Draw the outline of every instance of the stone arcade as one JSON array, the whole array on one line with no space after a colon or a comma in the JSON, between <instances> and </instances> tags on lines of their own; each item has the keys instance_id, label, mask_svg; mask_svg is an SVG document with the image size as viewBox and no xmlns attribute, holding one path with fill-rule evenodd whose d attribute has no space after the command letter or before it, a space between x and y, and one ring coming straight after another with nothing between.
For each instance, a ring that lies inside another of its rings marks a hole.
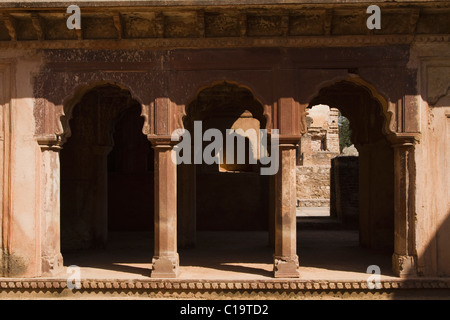
<instances>
[{"instance_id":1,"label":"stone arcade","mask_svg":"<svg viewBox=\"0 0 450 320\"><path fill-rule=\"evenodd\" d=\"M382 13L381 29L367 30L367 4L360 1L282 1L255 0L249 4L228 0L219 6L213 1L111 1L73 2L36 0L24 3L9 0L0 2L0 246L1 250L0 275L5 278L57 277L64 273L63 252L105 246L110 230L154 230L154 250L146 254L153 268L146 275L153 278L178 278L183 259L178 249L195 245L198 230L267 230L273 256L273 278L299 278L302 252L297 252L296 195L296 149L306 129L307 108L321 103L340 110L352 125L352 140L359 152L359 243L366 248L389 248L393 273L398 277L450 277L450 59L450 3L446 1L377 1ZM279 130L279 172L274 176L260 176L259 164L189 165L176 166L171 160L174 144L170 134L177 129L191 129L195 121L203 121L204 130L215 127L223 132L230 128ZM78 3L82 16L82 30L68 30L66 7Z\"/></svg>"}]
</instances>

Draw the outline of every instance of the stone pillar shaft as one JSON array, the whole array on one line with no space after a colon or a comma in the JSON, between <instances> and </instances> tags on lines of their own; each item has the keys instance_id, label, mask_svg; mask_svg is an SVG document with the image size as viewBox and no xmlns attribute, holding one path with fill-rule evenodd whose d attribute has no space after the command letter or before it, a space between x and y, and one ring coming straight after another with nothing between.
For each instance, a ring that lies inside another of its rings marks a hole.
<instances>
[{"instance_id":1,"label":"stone pillar shaft","mask_svg":"<svg viewBox=\"0 0 450 320\"><path fill-rule=\"evenodd\" d=\"M41 241L40 245L41 259L41 271L43 276L52 276L56 275L62 271L63 263L60 247L60 178L59 146L41 146L42 153L41 156L41 167L40 171L41 187L41 212L40 216L41 224Z\"/></svg>"},{"instance_id":2,"label":"stone pillar shaft","mask_svg":"<svg viewBox=\"0 0 450 320\"><path fill-rule=\"evenodd\" d=\"M177 188L176 165L172 160L173 145L167 144L159 144L154 142L155 158L155 244L152 270L151 277L156 278L176 278L178 274L179 259L177 251Z\"/></svg>"},{"instance_id":3,"label":"stone pillar shaft","mask_svg":"<svg viewBox=\"0 0 450 320\"><path fill-rule=\"evenodd\" d=\"M295 170L296 166L296 146L293 144L280 144L279 149L279 155L280 163L279 170L275 178L275 193L276 197L275 202L275 243L274 266L274 277L299 277L298 268L298 257L296 251L297 242L296 229L296 174Z\"/></svg>"},{"instance_id":4,"label":"stone pillar shaft","mask_svg":"<svg viewBox=\"0 0 450 320\"><path fill-rule=\"evenodd\" d=\"M413 143L401 143L394 146L394 161L395 179L394 183L395 191L395 211L394 224L395 232L393 262L393 271L399 276L407 276L416 274L416 262L414 256L414 209L415 168L414 163L414 147Z\"/></svg>"}]
</instances>

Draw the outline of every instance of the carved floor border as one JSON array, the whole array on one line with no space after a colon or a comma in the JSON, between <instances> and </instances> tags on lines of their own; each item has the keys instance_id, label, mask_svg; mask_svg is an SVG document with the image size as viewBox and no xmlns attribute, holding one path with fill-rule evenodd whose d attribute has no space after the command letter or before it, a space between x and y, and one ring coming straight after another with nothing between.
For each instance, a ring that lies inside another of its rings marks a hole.
<instances>
[{"instance_id":1,"label":"carved floor border","mask_svg":"<svg viewBox=\"0 0 450 320\"><path fill-rule=\"evenodd\" d=\"M366 299L430 297L444 299L450 299L450 278L382 280L380 289L369 289L366 281L292 280L196 280L162 279L137 280L131 279L89 279L81 280L81 289L68 289L67 280L50 278L32 279L21 279L5 278L0 280L0 299L10 298L14 299L55 298L77 299L81 297L102 298L116 298L125 297L151 299L167 298L174 299L294 299L328 297Z\"/></svg>"}]
</instances>

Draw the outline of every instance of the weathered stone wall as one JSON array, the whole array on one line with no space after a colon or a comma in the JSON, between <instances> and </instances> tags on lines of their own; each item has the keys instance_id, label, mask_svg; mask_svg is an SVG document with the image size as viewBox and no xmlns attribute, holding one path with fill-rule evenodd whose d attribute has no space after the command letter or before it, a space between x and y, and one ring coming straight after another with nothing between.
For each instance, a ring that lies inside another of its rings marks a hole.
<instances>
[{"instance_id":1,"label":"weathered stone wall","mask_svg":"<svg viewBox=\"0 0 450 320\"><path fill-rule=\"evenodd\" d=\"M416 157L415 166L417 174L417 179L415 184L416 204L417 211L415 213L416 224L413 230L417 249L417 267L419 275L430 276L450 276L450 252L449 248L450 238L450 106L450 45L419 45L413 49L414 54L418 56L417 60L413 60L411 64L421 69L421 125L422 131L420 143L416 145Z\"/></svg>"},{"instance_id":2,"label":"weathered stone wall","mask_svg":"<svg viewBox=\"0 0 450 320\"><path fill-rule=\"evenodd\" d=\"M39 187L41 177L48 168L39 166L41 154L34 136L35 120L33 116L34 101L33 92L32 74L37 72L41 63L40 56L33 51L7 51L0 51L0 107L2 111L0 122L2 122L3 133L0 145L0 155L2 159L0 188L2 199L0 211L0 226L2 237L0 241L2 254L0 271L9 276L35 276L40 274L40 259L35 257L40 255L41 247L39 243L41 229L38 216L39 212L40 195L45 199L45 193Z\"/></svg>"},{"instance_id":3,"label":"weathered stone wall","mask_svg":"<svg viewBox=\"0 0 450 320\"><path fill-rule=\"evenodd\" d=\"M297 192L297 206L302 207L329 207L330 203L330 174L331 160L339 154L338 110L325 105L318 105L308 109L307 124L308 131L303 135L298 148L297 155L297 167L296 174L297 184L296 188Z\"/></svg>"},{"instance_id":4,"label":"weathered stone wall","mask_svg":"<svg viewBox=\"0 0 450 320\"><path fill-rule=\"evenodd\" d=\"M297 166L296 170L297 178L297 184L296 188L297 192L298 207L328 207L330 203L330 166L322 165L317 165L315 166Z\"/></svg>"}]
</instances>

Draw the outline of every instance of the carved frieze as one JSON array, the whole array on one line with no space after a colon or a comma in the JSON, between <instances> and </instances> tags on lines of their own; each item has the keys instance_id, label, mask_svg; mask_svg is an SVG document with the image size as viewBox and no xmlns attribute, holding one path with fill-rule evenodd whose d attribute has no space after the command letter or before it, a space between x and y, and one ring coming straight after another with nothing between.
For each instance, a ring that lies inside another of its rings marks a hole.
<instances>
[{"instance_id":1,"label":"carved frieze","mask_svg":"<svg viewBox=\"0 0 450 320\"><path fill-rule=\"evenodd\" d=\"M169 39L188 39L217 38L231 46L235 44L229 38L243 37L247 39L245 45L252 46L254 38L300 37L323 36L364 36L373 41L378 37L389 36L400 37L415 34L423 36L434 35L448 35L450 31L450 8L445 6L438 8L429 8L432 4L417 4L408 8L382 7L381 30L369 30L366 25L367 15L365 6L343 6L306 8L299 6L291 6L287 8L281 5L272 8L244 7L233 8L227 7L169 8L119 7L112 10L105 10L100 7L82 9L82 30L69 30L66 26L67 15L63 9L32 10L24 10L0 8L0 43L10 45L15 41L28 41L34 46L38 45L45 46L45 42L60 40L131 40L164 38ZM194 45L211 46L211 42L190 43L186 41L185 46ZM136 45L137 43L129 42L128 45ZM432 41L443 41L439 38ZM293 46L297 43L286 43ZM272 43L273 47L280 44Z\"/></svg>"}]
</instances>

